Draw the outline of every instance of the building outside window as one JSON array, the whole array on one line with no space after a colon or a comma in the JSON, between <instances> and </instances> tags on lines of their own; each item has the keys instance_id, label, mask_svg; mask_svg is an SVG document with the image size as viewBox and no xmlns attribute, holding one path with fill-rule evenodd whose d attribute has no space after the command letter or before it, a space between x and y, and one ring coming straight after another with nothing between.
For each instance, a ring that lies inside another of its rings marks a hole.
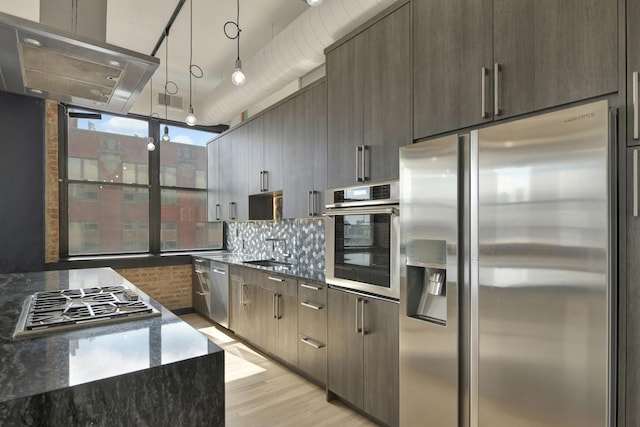
<instances>
[{"instance_id":1,"label":"building outside window","mask_svg":"<svg viewBox=\"0 0 640 427\"><path fill-rule=\"evenodd\" d=\"M67 117L67 136L65 150L67 154L64 165L66 171L65 190L61 194L67 207L61 218L67 229L66 251L69 256L129 253L138 253L212 248L212 235L210 231L219 228L219 224L207 224L206 193L206 143L215 137L216 133L170 125L171 142L156 142L156 152L148 152L147 146L150 129L155 129L156 136L162 124L155 120L125 117L106 114L97 115L94 119ZM150 247L154 234L160 238L157 249ZM90 113L83 110L69 109L70 112Z\"/></svg>"}]
</instances>

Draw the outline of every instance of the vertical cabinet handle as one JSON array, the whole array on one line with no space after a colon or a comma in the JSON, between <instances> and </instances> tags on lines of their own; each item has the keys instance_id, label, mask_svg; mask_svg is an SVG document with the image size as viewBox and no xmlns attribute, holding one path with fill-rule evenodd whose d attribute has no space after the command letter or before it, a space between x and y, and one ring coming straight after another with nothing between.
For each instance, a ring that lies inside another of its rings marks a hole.
<instances>
[{"instance_id":1,"label":"vertical cabinet handle","mask_svg":"<svg viewBox=\"0 0 640 427\"><path fill-rule=\"evenodd\" d=\"M633 113L633 139L639 139L639 101L639 75L638 71L634 71L632 81Z\"/></svg>"},{"instance_id":2,"label":"vertical cabinet handle","mask_svg":"<svg viewBox=\"0 0 640 427\"><path fill-rule=\"evenodd\" d=\"M263 192L268 191L268 171L264 170L263 170L261 171L260 172L260 191Z\"/></svg>"},{"instance_id":3,"label":"vertical cabinet handle","mask_svg":"<svg viewBox=\"0 0 640 427\"><path fill-rule=\"evenodd\" d=\"M277 294L277 298L276 299L277 302L276 307L277 319L281 319L282 318L281 305L282 305L281 302L282 296L281 294Z\"/></svg>"},{"instance_id":4,"label":"vertical cabinet handle","mask_svg":"<svg viewBox=\"0 0 640 427\"><path fill-rule=\"evenodd\" d=\"M362 145L361 154L361 161L362 167L361 165L362 173L362 182L368 181L369 179L367 172L367 153L369 149L370 148L366 145Z\"/></svg>"},{"instance_id":5,"label":"vertical cabinet handle","mask_svg":"<svg viewBox=\"0 0 640 427\"><path fill-rule=\"evenodd\" d=\"M309 190L308 195L308 214L309 216L313 216L313 205L312 207L313 201L313 191L311 190Z\"/></svg>"},{"instance_id":6,"label":"vertical cabinet handle","mask_svg":"<svg viewBox=\"0 0 640 427\"><path fill-rule=\"evenodd\" d=\"M362 299L361 318L361 333L364 337L368 332L365 326L365 304L368 302L364 299Z\"/></svg>"},{"instance_id":7,"label":"vertical cabinet handle","mask_svg":"<svg viewBox=\"0 0 640 427\"><path fill-rule=\"evenodd\" d=\"M234 202L229 202L229 219L235 220L236 218L236 208L235 210L236 203Z\"/></svg>"},{"instance_id":8,"label":"vertical cabinet handle","mask_svg":"<svg viewBox=\"0 0 640 427\"><path fill-rule=\"evenodd\" d=\"M638 218L639 214L638 187L639 187L638 182L638 166L639 158L638 149L634 149L633 152L633 216Z\"/></svg>"},{"instance_id":9,"label":"vertical cabinet handle","mask_svg":"<svg viewBox=\"0 0 640 427\"><path fill-rule=\"evenodd\" d=\"M360 301L362 300L361 298L357 298L356 300L355 307L355 330L356 334L360 334L361 332L361 330L359 322L359 309Z\"/></svg>"},{"instance_id":10,"label":"vertical cabinet handle","mask_svg":"<svg viewBox=\"0 0 640 427\"><path fill-rule=\"evenodd\" d=\"M489 72L488 68L484 67L482 67L481 84L481 101L482 105L481 112L481 118L485 119L489 117L486 107L486 80Z\"/></svg>"},{"instance_id":11,"label":"vertical cabinet handle","mask_svg":"<svg viewBox=\"0 0 640 427\"><path fill-rule=\"evenodd\" d=\"M499 63L495 63L494 66L494 115L497 116L501 115L500 96L499 87L500 79L501 67Z\"/></svg>"},{"instance_id":12,"label":"vertical cabinet handle","mask_svg":"<svg viewBox=\"0 0 640 427\"><path fill-rule=\"evenodd\" d=\"M264 185L263 181L264 171L261 170L259 173L259 191L264 191Z\"/></svg>"},{"instance_id":13,"label":"vertical cabinet handle","mask_svg":"<svg viewBox=\"0 0 640 427\"><path fill-rule=\"evenodd\" d=\"M216 220L220 220L220 208L221 208L220 204L216 204L215 207Z\"/></svg>"},{"instance_id":14,"label":"vertical cabinet handle","mask_svg":"<svg viewBox=\"0 0 640 427\"><path fill-rule=\"evenodd\" d=\"M356 181L358 182L362 182L360 167L361 167L361 162L360 157L361 159L361 153L362 147L363 146L360 145L356 146Z\"/></svg>"},{"instance_id":15,"label":"vertical cabinet handle","mask_svg":"<svg viewBox=\"0 0 640 427\"><path fill-rule=\"evenodd\" d=\"M244 300L245 290L246 284L242 284L241 286L240 301L240 305L244 306L246 303L245 298Z\"/></svg>"},{"instance_id":16,"label":"vertical cabinet handle","mask_svg":"<svg viewBox=\"0 0 640 427\"><path fill-rule=\"evenodd\" d=\"M276 319L277 319L277 306L276 308L277 302L277 295L275 292L273 295L273 306L272 310L273 318Z\"/></svg>"}]
</instances>

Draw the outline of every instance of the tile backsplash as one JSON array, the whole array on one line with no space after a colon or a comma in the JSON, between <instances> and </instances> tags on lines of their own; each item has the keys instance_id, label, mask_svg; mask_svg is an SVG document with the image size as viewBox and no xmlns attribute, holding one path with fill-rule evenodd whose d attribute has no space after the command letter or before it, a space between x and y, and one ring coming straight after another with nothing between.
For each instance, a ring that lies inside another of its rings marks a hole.
<instances>
[{"instance_id":1,"label":"tile backsplash","mask_svg":"<svg viewBox=\"0 0 640 427\"><path fill-rule=\"evenodd\" d=\"M251 256L257 259L274 259L294 263L310 269L323 271L325 267L325 220L321 218L303 218L299 219L285 219L278 221L259 221L227 222L226 247L228 251Z\"/></svg>"}]
</instances>

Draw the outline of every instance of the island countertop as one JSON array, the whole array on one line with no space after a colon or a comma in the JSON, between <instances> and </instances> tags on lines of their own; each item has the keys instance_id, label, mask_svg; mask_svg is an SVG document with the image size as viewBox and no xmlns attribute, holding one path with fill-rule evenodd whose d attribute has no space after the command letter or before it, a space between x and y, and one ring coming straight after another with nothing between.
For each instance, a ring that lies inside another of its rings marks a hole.
<instances>
[{"instance_id":1,"label":"island countertop","mask_svg":"<svg viewBox=\"0 0 640 427\"><path fill-rule=\"evenodd\" d=\"M77 425L88 422L98 425L120 425L116 418L105 418L114 415L109 402L96 409L95 385L110 385L99 394L108 394L116 390L122 394L114 404L122 405L129 421L139 420L144 424L152 424L148 414L154 411L170 419L179 414L171 409L157 407L164 405L174 406L188 404L192 411L200 404L214 406L212 402L221 400L223 410L221 416L224 421L224 397L223 350L110 268L87 269L9 274L0 275L0 385L0 420L12 421L15 416L33 415L33 396L46 396L49 400L58 393L71 392L63 396L66 405L71 394L75 412L93 401L92 408L85 409L87 418L77 420ZM25 299L36 291L85 288L108 285L121 285L135 290L141 298L159 311L159 316L62 331L53 331L47 335L16 339L12 336ZM50 417L60 416L59 423L64 422L64 414L50 413ZM207 390L217 395L195 396ZM208 414L209 425L217 425L216 421ZM205 382L200 388L198 378ZM107 407L110 412L100 415ZM35 415L34 421L43 415ZM69 419L68 425L76 424ZM177 397L174 402L165 402ZM139 383L139 390L134 386Z\"/></svg>"}]
</instances>

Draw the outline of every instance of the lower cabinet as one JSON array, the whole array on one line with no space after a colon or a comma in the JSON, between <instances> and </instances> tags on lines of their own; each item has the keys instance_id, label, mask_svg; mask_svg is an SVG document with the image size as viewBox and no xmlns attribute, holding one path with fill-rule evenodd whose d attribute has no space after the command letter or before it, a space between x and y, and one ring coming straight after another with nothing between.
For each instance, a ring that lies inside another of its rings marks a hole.
<instances>
[{"instance_id":1,"label":"lower cabinet","mask_svg":"<svg viewBox=\"0 0 640 427\"><path fill-rule=\"evenodd\" d=\"M326 345L327 339L327 290L326 285L322 284L298 281L298 368L322 384L326 384L327 360L327 349Z\"/></svg>"},{"instance_id":2,"label":"lower cabinet","mask_svg":"<svg viewBox=\"0 0 640 427\"><path fill-rule=\"evenodd\" d=\"M230 270L232 290L231 294L232 300L231 304L230 329L253 344L293 366L297 366L297 280L263 272L255 269L236 266L231 266Z\"/></svg>"},{"instance_id":3,"label":"lower cabinet","mask_svg":"<svg viewBox=\"0 0 640 427\"><path fill-rule=\"evenodd\" d=\"M398 402L399 383L398 374L399 360L398 339L399 306L395 302L361 296L333 289L328 289L328 318L327 345L328 371L327 386L328 390L355 405L379 420L391 426L398 425Z\"/></svg>"}]
</instances>

